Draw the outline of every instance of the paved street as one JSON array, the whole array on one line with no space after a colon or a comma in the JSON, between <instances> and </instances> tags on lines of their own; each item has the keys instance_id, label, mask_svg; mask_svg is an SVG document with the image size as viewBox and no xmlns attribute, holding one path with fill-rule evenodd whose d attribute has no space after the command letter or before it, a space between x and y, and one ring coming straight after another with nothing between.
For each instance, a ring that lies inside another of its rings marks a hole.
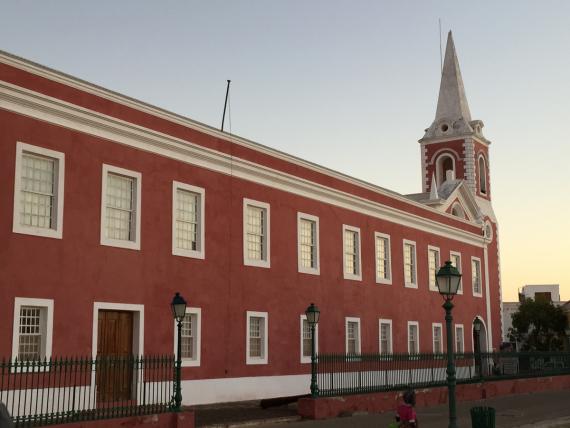
<instances>
[{"instance_id":1,"label":"paved street","mask_svg":"<svg viewBox=\"0 0 570 428\"><path fill-rule=\"evenodd\" d=\"M295 418L296 410L293 406L285 406L263 410L251 402L220 407L212 406L197 408L197 427L220 427L254 425L260 428L274 428L279 426L285 428L354 428L386 428L393 417L390 413L381 414L348 416L324 421L290 421ZM570 391L562 391L510 396L492 399L485 401L459 403L458 411L459 415L458 425L462 428L471 428L469 408L480 405L487 405L495 408L497 419L496 428L503 428L549 428L553 427L570 428ZM418 408L418 415L421 428L445 428L447 424L447 405L427 408ZM288 418L289 422L284 423L282 418ZM277 423L277 418L281 418L281 423ZM274 418L272 422L263 422Z\"/></svg>"}]
</instances>

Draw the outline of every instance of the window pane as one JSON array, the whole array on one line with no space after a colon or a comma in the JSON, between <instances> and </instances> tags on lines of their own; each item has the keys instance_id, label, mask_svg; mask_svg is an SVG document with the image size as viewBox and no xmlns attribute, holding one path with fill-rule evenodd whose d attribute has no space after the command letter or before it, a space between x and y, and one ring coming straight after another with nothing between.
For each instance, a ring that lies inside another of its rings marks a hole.
<instances>
[{"instance_id":1,"label":"window pane","mask_svg":"<svg viewBox=\"0 0 570 428\"><path fill-rule=\"evenodd\" d=\"M430 249L428 252L429 275L429 286L432 288L436 287L436 274L439 264L439 252L436 250Z\"/></svg>"},{"instance_id":2,"label":"window pane","mask_svg":"<svg viewBox=\"0 0 570 428\"><path fill-rule=\"evenodd\" d=\"M390 337L390 324L384 323L381 324L380 335L380 341L381 353L385 354L389 353L391 348Z\"/></svg>"},{"instance_id":3,"label":"window pane","mask_svg":"<svg viewBox=\"0 0 570 428\"><path fill-rule=\"evenodd\" d=\"M187 250L198 251L200 246L199 242L200 222L200 195L196 193L180 189L177 189L176 222L176 244L177 248Z\"/></svg>"},{"instance_id":4,"label":"window pane","mask_svg":"<svg viewBox=\"0 0 570 428\"><path fill-rule=\"evenodd\" d=\"M39 156L28 153L23 153L22 157L21 180L20 224L40 228L55 228L54 214L55 200L56 161L53 159Z\"/></svg>"},{"instance_id":5,"label":"window pane","mask_svg":"<svg viewBox=\"0 0 570 428\"><path fill-rule=\"evenodd\" d=\"M481 293L481 279L480 262L477 260L472 260L472 277L473 291L476 293Z\"/></svg>"},{"instance_id":6,"label":"window pane","mask_svg":"<svg viewBox=\"0 0 570 428\"><path fill-rule=\"evenodd\" d=\"M405 282L409 284L415 284L415 247L411 244L404 244L404 266Z\"/></svg>"},{"instance_id":7,"label":"window pane","mask_svg":"<svg viewBox=\"0 0 570 428\"><path fill-rule=\"evenodd\" d=\"M358 244L358 232L349 230L345 230L344 237L345 264L345 269L346 273L350 274L359 275Z\"/></svg>"},{"instance_id":8,"label":"window pane","mask_svg":"<svg viewBox=\"0 0 570 428\"><path fill-rule=\"evenodd\" d=\"M303 357L311 357L311 332L309 324L307 320L303 318L302 337L302 348L303 346L302 353Z\"/></svg>"},{"instance_id":9,"label":"window pane","mask_svg":"<svg viewBox=\"0 0 570 428\"><path fill-rule=\"evenodd\" d=\"M408 334L409 346L410 353L418 353L418 345L417 326L415 325L409 325L409 330Z\"/></svg>"},{"instance_id":10,"label":"window pane","mask_svg":"<svg viewBox=\"0 0 570 428\"><path fill-rule=\"evenodd\" d=\"M247 210L246 237L248 258L254 260L265 260L265 220L266 210L262 208L248 205Z\"/></svg>"},{"instance_id":11,"label":"window pane","mask_svg":"<svg viewBox=\"0 0 570 428\"><path fill-rule=\"evenodd\" d=\"M134 200L136 179L135 178L109 173L107 177L106 202L106 234L107 238L121 240L134 240L135 205Z\"/></svg>"},{"instance_id":12,"label":"window pane","mask_svg":"<svg viewBox=\"0 0 570 428\"><path fill-rule=\"evenodd\" d=\"M301 266L308 268L316 268L316 252L317 248L316 237L316 223L317 222L301 218L299 226L299 239L301 262Z\"/></svg>"},{"instance_id":13,"label":"window pane","mask_svg":"<svg viewBox=\"0 0 570 428\"><path fill-rule=\"evenodd\" d=\"M457 268L460 273L461 273L461 259L460 255L456 254L452 254L454 255L451 255L451 261L453 266ZM458 292L462 292L462 279L460 279L460 283L459 285Z\"/></svg>"},{"instance_id":14,"label":"window pane","mask_svg":"<svg viewBox=\"0 0 570 428\"><path fill-rule=\"evenodd\" d=\"M249 327L250 337L250 357L259 358L263 358L263 317L250 317L250 323Z\"/></svg>"},{"instance_id":15,"label":"window pane","mask_svg":"<svg viewBox=\"0 0 570 428\"><path fill-rule=\"evenodd\" d=\"M191 359L196 359L195 340L195 336L194 331L196 323L197 316L194 314L187 314L182 322L182 328L181 335L182 333L181 350L182 350L181 355L182 358Z\"/></svg>"},{"instance_id":16,"label":"window pane","mask_svg":"<svg viewBox=\"0 0 570 428\"><path fill-rule=\"evenodd\" d=\"M42 350L42 344L43 340L42 335L42 331L46 328L42 324L42 308L38 307L23 306L20 308L19 325L19 335L18 360L23 361L29 361L38 360L44 357Z\"/></svg>"},{"instance_id":17,"label":"window pane","mask_svg":"<svg viewBox=\"0 0 570 428\"><path fill-rule=\"evenodd\" d=\"M358 322L347 322L347 341L348 347L347 352L350 354L354 354L358 353L358 339L359 335L358 328Z\"/></svg>"},{"instance_id":18,"label":"window pane","mask_svg":"<svg viewBox=\"0 0 570 428\"><path fill-rule=\"evenodd\" d=\"M387 238L381 237L376 237L376 265L377 269L376 276L381 279L390 279L389 266L389 242Z\"/></svg>"}]
</instances>

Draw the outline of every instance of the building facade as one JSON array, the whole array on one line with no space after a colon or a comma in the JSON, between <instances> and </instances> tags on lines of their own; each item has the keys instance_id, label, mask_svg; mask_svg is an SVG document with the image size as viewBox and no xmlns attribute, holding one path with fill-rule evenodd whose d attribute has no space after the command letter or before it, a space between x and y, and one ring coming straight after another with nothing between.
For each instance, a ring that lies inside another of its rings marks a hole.
<instances>
[{"instance_id":1,"label":"building facade","mask_svg":"<svg viewBox=\"0 0 570 428\"><path fill-rule=\"evenodd\" d=\"M183 397L186 405L307 393L309 385L309 337L303 311L313 301L321 310L317 341L319 352L408 353L440 351L445 339L442 301L435 284L435 272L445 260L451 260L463 274L461 292L455 299L454 324L456 350L497 349L501 339L501 301L497 223L491 205L489 141L482 136L482 121L471 120L453 41L449 34L436 117L421 140L422 193L402 195L240 138L22 59L0 52L0 296L5 308L0 313L0 356L31 360L52 357L173 353L176 329L168 306L175 292L180 292L190 304L183 328ZM474 344L472 324L477 317L485 324L480 342Z\"/></svg>"}]
</instances>

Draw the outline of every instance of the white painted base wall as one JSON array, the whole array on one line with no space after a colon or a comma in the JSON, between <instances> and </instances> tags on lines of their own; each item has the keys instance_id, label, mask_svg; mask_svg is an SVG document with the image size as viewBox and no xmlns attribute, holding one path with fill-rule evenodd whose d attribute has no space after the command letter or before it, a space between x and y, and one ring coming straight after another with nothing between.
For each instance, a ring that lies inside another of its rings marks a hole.
<instances>
[{"instance_id":1,"label":"white painted base wall","mask_svg":"<svg viewBox=\"0 0 570 428\"><path fill-rule=\"evenodd\" d=\"M182 393L184 405L192 405L251 400L307 394L310 392L310 375L269 376L191 380L182 381Z\"/></svg>"}]
</instances>

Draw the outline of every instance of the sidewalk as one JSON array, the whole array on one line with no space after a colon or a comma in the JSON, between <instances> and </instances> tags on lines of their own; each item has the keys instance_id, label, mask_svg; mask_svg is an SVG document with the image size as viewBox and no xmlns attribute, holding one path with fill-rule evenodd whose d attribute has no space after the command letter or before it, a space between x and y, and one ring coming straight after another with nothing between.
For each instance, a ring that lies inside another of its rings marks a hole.
<instances>
[{"instance_id":1,"label":"sidewalk","mask_svg":"<svg viewBox=\"0 0 570 428\"><path fill-rule=\"evenodd\" d=\"M196 407L196 427L226 427L255 426L259 428L374 428L385 428L393 419L393 413L378 414L361 414L322 421L299 420L296 416L296 405L291 405L261 410L257 401L223 405L201 406ZM496 428L570 428L570 391L556 391L496 398L483 401L458 402L458 427L463 428L471 428L469 409L472 407L485 405L496 408ZM421 428L446 428L448 424L448 410L447 405L416 409Z\"/></svg>"}]
</instances>

